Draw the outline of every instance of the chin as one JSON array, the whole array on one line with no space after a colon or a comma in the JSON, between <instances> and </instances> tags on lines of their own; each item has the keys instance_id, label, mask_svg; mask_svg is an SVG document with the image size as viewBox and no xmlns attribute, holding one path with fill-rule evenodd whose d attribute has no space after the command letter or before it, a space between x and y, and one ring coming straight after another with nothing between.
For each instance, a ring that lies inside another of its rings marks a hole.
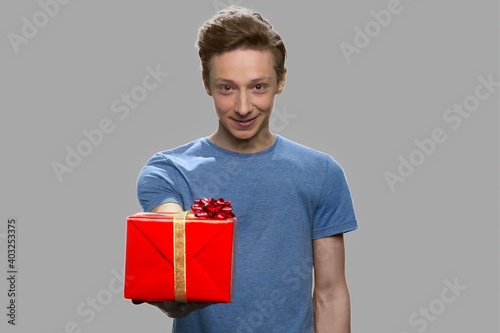
<instances>
[{"instance_id":1,"label":"chin","mask_svg":"<svg viewBox=\"0 0 500 333\"><path fill-rule=\"evenodd\" d=\"M255 137L255 135L254 133L250 134L251 133L245 134L235 134L237 133L233 134L232 133L232 137L237 140L240 141L246 141L251 139Z\"/></svg>"}]
</instances>

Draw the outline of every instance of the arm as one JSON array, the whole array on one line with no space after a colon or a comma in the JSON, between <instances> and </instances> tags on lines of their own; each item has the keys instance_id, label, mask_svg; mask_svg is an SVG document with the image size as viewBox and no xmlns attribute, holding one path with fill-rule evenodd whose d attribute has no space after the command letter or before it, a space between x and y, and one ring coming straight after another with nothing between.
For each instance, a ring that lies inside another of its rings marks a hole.
<instances>
[{"instance_id":1,"label":"arm","mask_svg":"<svg viewBox=\"0 0 500 333\"><path fill-rule=\"evenodd\" d=\"M186 316L190 313L196 310L203 308L213 303L180 303L172 301L157 301L153 302L146 302L160 309L164 313L168 316L172 318L181 318ZM151 210L151 212L179 212L183 211L182 207L176 203L172 203L168 202L160 205ZM141 304L145 302L138 300L132 300L132 304Z\"/></svg>"},{"instance_id":2,"label":"arm","mask_svg":"<svg viewBox=\"0 0 500 333\"><path fill-rule=\"evenodd\" d=\"M182 208L179 204L171 202L167 202L159 205L152 209L151 212L180 212L184 210Z\"/></svg>"},{"instance_id":3,"label":"arm","mask_svg":"<svg viewBox=\"0 0 500 333\"><path fill-rule=\"evenodd\" d=\"M316 333L351 333L350 321L351 317L350 304L350 297L345 275L345 254L343 234L340 234L332 236L313 240L314 261L315 283L313 295L314 313L314 325Z\"/></svg>"}]
</instances>

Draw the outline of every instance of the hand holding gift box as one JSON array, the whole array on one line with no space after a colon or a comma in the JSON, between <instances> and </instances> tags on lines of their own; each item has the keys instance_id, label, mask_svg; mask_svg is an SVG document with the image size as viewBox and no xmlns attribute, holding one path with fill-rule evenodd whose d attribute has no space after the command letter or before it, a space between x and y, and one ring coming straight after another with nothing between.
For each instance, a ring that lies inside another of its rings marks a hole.
<instances>
[{"instance_id":1,"label":"hand holding gift box","mask_svg":"<svg viewBox=\"0 0 500 333\"><path fill-rule=\"evenodd\" d=\"M221 198L217 200L204 198L196 201L189 211L178 213L138 213L127 218L127 227L124 298L151 302L158 301L197 302L231 302L231 295L235 252L236 219L232 211L231 202Z\"/></svg>"}]
</instances>

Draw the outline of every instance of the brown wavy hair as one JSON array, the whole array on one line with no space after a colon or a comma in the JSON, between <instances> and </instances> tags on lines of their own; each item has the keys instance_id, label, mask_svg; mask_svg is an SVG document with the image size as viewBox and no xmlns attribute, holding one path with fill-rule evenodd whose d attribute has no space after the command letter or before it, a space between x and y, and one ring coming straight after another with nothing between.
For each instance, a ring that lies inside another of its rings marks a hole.
<instances>
[{"instance_id":1,"label":"brown wavy hair","mask_svg":"<svg viewBox=\"0 0 500 333\"><path fill-rule=\"evenodd\" d=\"M199 29L196 44L201 62L202 72L202 76L205 84L208 85L210 69L210 61L214 55L218 55L223 53L241 48L245 48L255 50L269 50L274 58L274 66L277 76L277 82L281 81L283 75L286 71L285 65L286 55L286 48L280 36L273 29L271 24L257 12L246 8L234 6L230 6L229 8L222 10L202 25Z\"/></svg>"}]
</instances>

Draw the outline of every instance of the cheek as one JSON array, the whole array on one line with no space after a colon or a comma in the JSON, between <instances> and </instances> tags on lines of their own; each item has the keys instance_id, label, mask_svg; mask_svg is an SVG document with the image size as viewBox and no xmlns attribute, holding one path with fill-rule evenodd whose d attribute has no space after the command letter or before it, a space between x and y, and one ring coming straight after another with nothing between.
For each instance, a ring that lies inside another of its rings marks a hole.
<instances>
[{"instance_id":1,"label":"cheek","mask_svg":"<svg viewBox=\"0 0 500 333\"><path fill-rule=\"evenodd\" d=\"M226 113L233 109L234 104L233 100L230 98L225 97L223 98L217 97L215 98L214 99L214 104L216 109L218 113Z\"/></svg>"},{"instance_id":2,"label":"cheek","mask_svg":"<svg viewBox=\"0 0 500 333\"><path fill-rule=\"evenodd\" d=\"M264 111L269 111L269 113L272 109L274 104L274 97L269 95L265 96L261 96L257 98L254 99L253 103L259 110Z\"/></svg>"}]
</instances>

